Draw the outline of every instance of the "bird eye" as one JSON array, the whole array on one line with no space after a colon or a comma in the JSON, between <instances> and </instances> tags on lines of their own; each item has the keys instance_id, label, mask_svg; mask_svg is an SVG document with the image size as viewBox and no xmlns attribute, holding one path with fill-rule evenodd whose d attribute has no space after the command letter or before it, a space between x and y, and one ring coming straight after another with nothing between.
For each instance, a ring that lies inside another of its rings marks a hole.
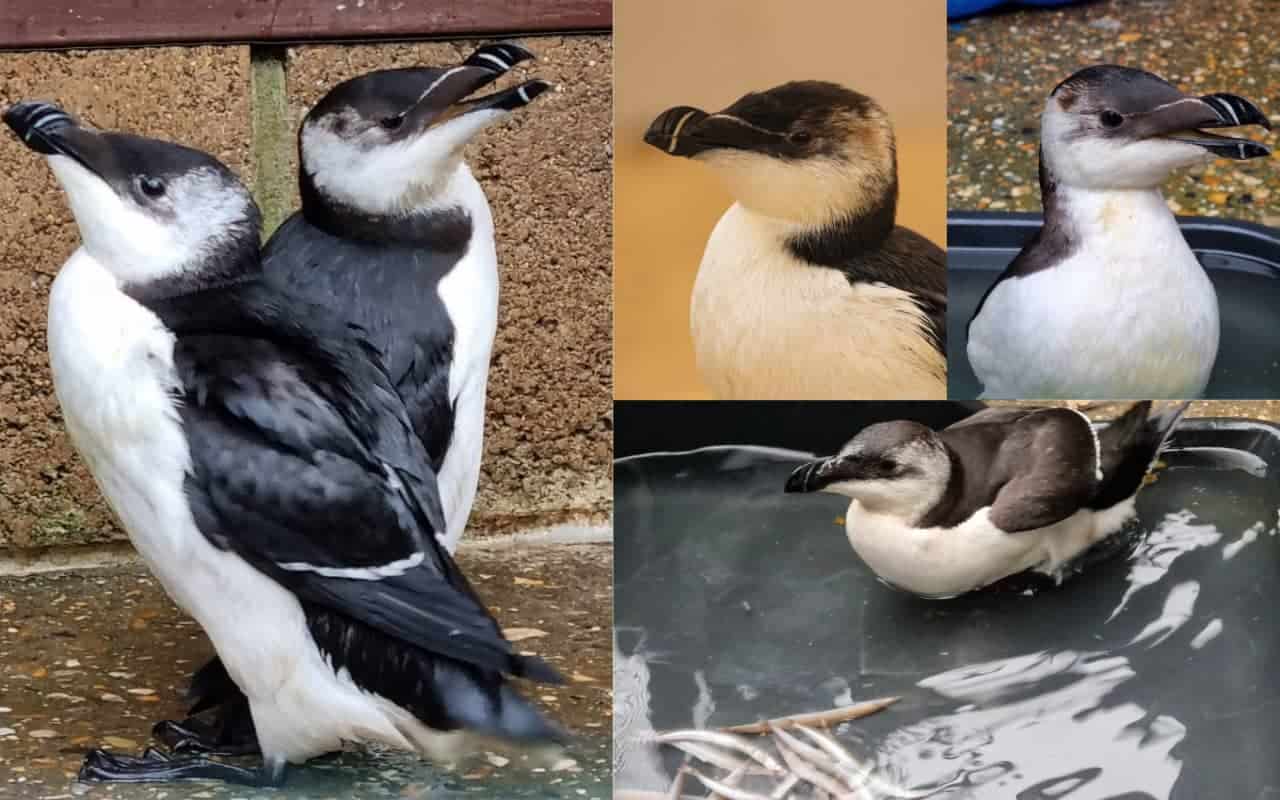
<instances>
[{"instance_id":1,"label":"bird eye","mask_svg":"<svg viewBox=\"0 0 1280 800\"><path fill-rule=\"evenodd\" d=\"M404 120L404 116L398 115L381 119L380 122L381 127L387 130L392 131L398 129L402 124Z\"/></svg>"},{"instance_id":2,"label":"bird eye","mask_svg":"<svg viewBox=\"0 0 1280 800\"><path fill-rule=\"evenodd\" d=\"M791 143L802 145L809 143L812 139L812 135L808 131L802 130L798 130L789 134L788 138Z\"/></svg>"},{"instance_id":3,"label":"bird eye","mask_svg":"<svg viewBox=\"0 0 1280 800\"><path fill-rule=\"evenodd\" d=\"M157 198L165 194L166 188L164 181L160 179L148 176L139 178L138 183L140 190L147 196L153 198Z\"/></svg>"},{"instance_id":4,"label":"bird eye","mask_svg":"<svg viewBox=\"0 0 1280 800\"><path fill-rule=\"evenodd\" d=\"M1108 109L1103 111L1100 115L1100 119L1103 126L1107 128L1115 128L1121 125L1124 120L1123 116L1119 113L1113 110Z\"/></svg>"}]
</instances>

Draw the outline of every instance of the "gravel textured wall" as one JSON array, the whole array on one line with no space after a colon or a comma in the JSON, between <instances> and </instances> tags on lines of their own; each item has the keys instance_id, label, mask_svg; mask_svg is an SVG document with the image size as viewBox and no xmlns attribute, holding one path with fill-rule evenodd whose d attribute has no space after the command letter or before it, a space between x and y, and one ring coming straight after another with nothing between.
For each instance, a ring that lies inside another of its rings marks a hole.
<instances>
[{"instance_id":1,"label":"gravel textured wall","mask_svg":"<svg viewBox=\"0 0 1280 800\"><path fill-rule=\"evenodd\" d=\"M500 84L537 75L560 86L503 126L480 135L467 157L493 204L503 276L500 326L491 381L485 467L472 523L474 532L495 532L605 514L609 503L611 364L610 39L601 35L528 39L540 58ZM45 356L44 328L48 288L60 264L76 246L77 234L46 165L3 131L0 135L0 173L8 179L0 193L0 550L120 538L96 490L62 431ZM213 47L0 54L0 107L25 98L53 99L101 126L173 139L215 153L252 183L253 151L294 153L292 148L252 141L249 48ZM359 72L390 66L457 63L476 43L453 42L410 45L314 46L289 51L287 77L290 129L329 85Z\"/></svg>"},{"instance_id":2,"label":"gravel textured wall","mask_svg":"<svg viewBox=\"0 0 1280 800\"><path fill-rule=\"evenodd\" d=\"M1039 211L1038 165L1039 119L1048 93L1061 80L1084 66L1103 62L1151 70L1188 93L1233 92L1254 101L1275 125L1280 123L1280 4L1272 0L1155 0L1148 2L1104 0L1054 9L1025 9L979 17L948 28L948 208L1002 211ZM1221 159L1174 173L1163 187L1167 201L1174 213L1232 218L1280 227L1280 159L1273 157L1240 162ZM1253 127L1229 131L1231 136L1247 136L1275 146L1276 137Z\"/></svg>"}]
</instances>

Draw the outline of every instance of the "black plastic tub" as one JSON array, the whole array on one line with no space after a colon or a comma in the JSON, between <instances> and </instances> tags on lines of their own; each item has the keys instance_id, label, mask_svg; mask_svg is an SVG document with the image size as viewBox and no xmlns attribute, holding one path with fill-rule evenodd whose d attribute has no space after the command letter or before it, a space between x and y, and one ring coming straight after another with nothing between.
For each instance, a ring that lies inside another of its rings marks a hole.
<instances>
[{"instance_id":1,"label":"black plastic tub","mask_svg":"<svg viewBox=\"0 0 1280 800\"><path fill-rule=\"evenodd\" d=\"M1200 217L1183 217L1178 220L1188 241L1214 283L1219 299L1222 330L1219 352L1205 397L1223 399L1280 398L1280 231L1265 226ZM966 355L968 323L982 296L1042 223L1040 214L981 212L952 212L948 219L948 348L949 398L975 399L982 390Z\"/></svg>"},{"instance_id":2,"label":"black plastic tub","mask_svg":"<svg viewBox=\"0 0 1280 800\"><path fill-rule=\"evenodd\" d=\"M890 589L872 576L847 544L841 520L848 503L833 495L784 495L784 479L807 453L778 449L790 411L743 402L717 411L723 445L755 443L767 427L772 448L719 447L620 458L615 469L615 790L664 791L678 761L644 742L651 731L728 725L892 695L903 698L885 711L835 730L842 743L910 797L987 800L1270 798L1280 787L1280 626L1275 618L1274 590L1280 579L1280 427L1250 420L1194 419L1178 427L1157 480L1140 494L1133 548L1037 593L984 591L950 601L927 601ZM913 418L911 405L808 404L804 426L828 433L813 449L830 453L860 426L892 415ZM620 404L618 430L658 430L669 442L682 404ZM953 404L937 404L933 417L968 411Z\"/></svg>"}]
</instances>

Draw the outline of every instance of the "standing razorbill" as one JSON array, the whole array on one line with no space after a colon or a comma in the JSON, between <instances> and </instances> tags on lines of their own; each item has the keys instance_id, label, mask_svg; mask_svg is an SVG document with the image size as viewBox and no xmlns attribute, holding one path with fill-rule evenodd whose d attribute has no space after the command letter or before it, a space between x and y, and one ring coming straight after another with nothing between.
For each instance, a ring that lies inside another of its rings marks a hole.
<instances>
[{"instance_id":1,"label":"standing razorbill","mask_svg":"<svg viewBox=\"0 0 1280 800\"><path fill-rule=\"evenodd\" d=\"M69 435L137 549L171 597L202 626L249 705L264 758L260 770L149 751L140 758L93 750L81 770L82 779L140 781L206 778L275 786L284 780L285 766L340 748L344 741L374 741L447 761L491 738L535 745L560 734L503 677L559 678L544 662L517 654L435 536L444 527L436 475L374 350L323 309L289 298L260 278L258 212L247 190L224 165L204 153L165 142L91 129L48 103L21 103L6 111L4 120L30 148L44 155L64 189L83 238L50 289L48 344L55 388Z\"/></svg>"},{"instance_id":2,"label":"standing razorbill","mask_svg":"<svg viewBox=\"0 0 1280 800\"><path fill-rule=\"evenodd\" d=\"M391 69L361 75L334 86L305 116L298 139L301 206L272 236L262 251L266 276L296 296L325 307L357 327L377 347L437 475L445 521L439 538L450 553L459 545L476 493L482 457L486 387L498 311L498 272L492 216L483 191L462 157L463 148L477 133L531 102L551 85L537 79L488 96L464 99L534 54L512 42L481 46L460 65L447 68ZM196 673L191 684L192 714L220 706L220 718L212 729L193 719L159 724L155 733L175 748L234 753L254 750L253 729L242 697L215 659Z\"/></svg>"},{"instance_id":3,"label":"standing razorbill","mask_svg":"<svg viewBox=\"0 0 1280 800\"><path fill-rule=\"evenodd\" d=\"M1186 242L1158 187L1172 171L1214 157L1245 159L1268 155L1268 147L1248 140L1218 136L1198 129L1258 124L1270 128L1267 117L1249 101L1229 93L1190 98L1159 77L1140 70L1116 66L1093 66L1075 73L1053 89L1042 116L1040 176L1045 223L983 297L969 325L968 356L987 398L1189 398L1201 396L1208 383L1219 344L1219 313L1215 289Z\"/></svg>"},{"instance_id":4,"label":"standing razorbill","mask_svg":"<svg viewBox=\"0 0 1280 800\"><path fill-rule=\"evenodd\" d=\"M786 483L786 492L830 492L853 498L846 517L846 532L855 551L886 583L931 598L954 596L1031 569L1052 575L1065 563L1119 530L1135 515L1134 500L1158 454L1188 404L1183 403L1153 415L1150 400L1135 404L1119 418L1100 427L1082 413L1068 408L989 408L937 432L911 420L880 423L862 429L837 455L796 468Z\"/></svg>"},{"instance_id":5,"label":"standing razorbill","mask_svg":"<svg viewBox=\"0 0 1280 800\"><path fill-rule=\"evenodd\" d=\"M710 237L697 275L691 309L691 327L700 373L716 397L726 399L921 399L945 397L946 260L941 249L920 235L895 223L898 186L894 133L886 112L871 98L832 83L803 80L745 96L713 115L691 107L671 108L655 118L644 140L666 153L705 162L725 179L736 201L721 218Z\"/></svg>"},{"instance_id":6,"label":"standing razorbill","mask_svg":"<svg viewBox=\"0 0 1280 800\"><path fill-rule=\"evenodd\" d=\"M516 44L504 43L483 46L456 67L383 70L355 77L333 87L307 114L298 133L300 208L271 236L262 253L267 278L359 326L379 350L438 476L446 520L443 542L452 553L461 537L476 493L481 461L486 387L498 311L498 272L492 216L485 195L463 159L463 148L477 133L533 101L552 85L536 79L487 96L464 99L533 54Z\"/></svg>"}]
</instances>

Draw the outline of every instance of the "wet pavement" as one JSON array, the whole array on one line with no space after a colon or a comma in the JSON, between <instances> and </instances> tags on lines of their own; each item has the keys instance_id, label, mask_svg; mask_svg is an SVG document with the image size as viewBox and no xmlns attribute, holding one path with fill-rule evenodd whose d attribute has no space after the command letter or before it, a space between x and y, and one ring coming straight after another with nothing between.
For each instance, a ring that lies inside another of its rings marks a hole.
<instances>
[{"instance_id":1,"label":"wet pavement","mask_svg":"<svg viewBox=\"0 0 1280 800\"><path fill-rule=\"evenodd\" d=\"M948 208L1005 211L1039 211L1038 165L1039 118L1045 98L1057 83L1079 68L1095 63L1112 63L1142 68L1160 75L1183 90L1199 94L1223 91L1239 94L1255 102L1275 125L1280 125L1280 0L1108 0L1051 10L1022 10L977 17L948 28ZM1215 216L1280 226L1280 158L1273 156L1244 162L1217 160L1205 166L1178 172L1165 186L1165 196L1177 214ZM1232 131L1280 148L1280 137L1257 128Z\"/></svg>"},{"instance_id":2,"label":"wet pavement","mask_svg":"<svg viewBox=\"0 0 1280 800\"><path fill-rule=\"evenodd\" d=\"M530 771L496 756L482 756L450 773L400 753L356 749L293 769L284 790L255 790L206 782L157 785L83 785L73 780L85 750L97 746L132 754L153 743L148 734L154 721L183 717L183 694L189 674L213 652L201 629L175 607L142 565L0 579L0 797L56 800L84 795L89 798L220 798L471 797L606 798L609 794L609 743L611 696L611 547L604 545L549 545L508 549L464 549L458 561L521 650L544 657L567 677L565 686L523 686L546 711L578 735L570 753L578 762L572 769Z\"/></svg>"}]
</instances>

